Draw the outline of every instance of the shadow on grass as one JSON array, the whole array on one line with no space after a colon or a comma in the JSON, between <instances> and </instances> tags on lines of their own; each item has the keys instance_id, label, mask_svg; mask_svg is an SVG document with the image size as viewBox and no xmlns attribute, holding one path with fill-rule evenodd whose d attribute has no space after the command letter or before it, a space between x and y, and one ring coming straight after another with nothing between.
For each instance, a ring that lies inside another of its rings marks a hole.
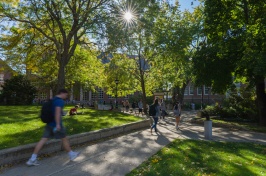
<instances>
[{"instance_id":1,"label":"shadow on grass","mask_svg":"<svg viewBox=\"0 0 266 176\"><path fill-rule=\"evenodd\" d=\"M40 107L34 106L0 106L0 111L1 113L0 118L0 122L1 124L5 123L9 123L20 122L30 121L34 119L38 119L39 117L40 111Z\"/></svg>"},{"instance_id":2,"label":"shadow on grass","mask_svg":"<svg viewBox=\"0 0 266 176\"><path fill-rule=\"evenodd\" d=\"M248 143L213 142L200 141L192 140L177 140L164 148L139 167L127 175L134 175L138 174L145 175L186 175L190 176L195 175L259 175L266 172L266 166L265 162L266 157L265 153L265 146L256 144ZM162 169L162 163L164 167Z\"/></svg>"},{"instance_id":3,"label":"shadow on grass","mask_svg":"<svg viewBox=\"0 0 266 176\"><path fill-rule=\"evenodd\" d=\"M43 129L44 124L40 122L38 115L40 111L40 107L34 106L1 106L0 108L1 112L0 117L0 129L2 130L1 137L0 145L0 149L8 148L31 143L36 142L42 137ZM68 116L63 116L63 123L67 130L67 134L70 135L98 130L100 129L113 127L121 125L132 122L136 122L142 119L140 118L118 112L108 111L101 111L86 109L84 109L82 115ZM64 109L68 110L69 108ZM12 129L9 128L12 126ZM78 112L82 112L81 110Z\"/></svg>"}]
</instances>

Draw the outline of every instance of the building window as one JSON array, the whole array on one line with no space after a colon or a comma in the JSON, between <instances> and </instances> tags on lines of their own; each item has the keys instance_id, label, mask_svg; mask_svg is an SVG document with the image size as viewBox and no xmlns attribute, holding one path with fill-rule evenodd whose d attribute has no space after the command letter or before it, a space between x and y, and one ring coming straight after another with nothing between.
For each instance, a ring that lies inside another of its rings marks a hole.
<instances>
[{"instance_id":1,"label":"building window","mask_svg":"<svg viewBox=\"0 0 266 176\"><path fill-rule=\"evenodd\" d=\"M186 86L185 90L184 91L184 95L188 95L189 91L189 86Z\"/></svg>"},{"instance_id":2,"label":"building window","mask_svg":"<svg viewBox=\"0 0 266 176\"><path fill-rule=\"evenodd\" d=\"M89 92L83 92L83 101L88 101L89 97Z\"/></svg>"},{"instance_id":3,"label":"building window","mask_svg":"<svg viewBox=\"0 0 266 176\"><path fill-rule=\"evenodd\" d=\"M98 89L98 99L103 99L103 95L104 93L102 89Z\"/></svg>"},{"instance_id":4,"label":"building window","mask_svg":"<svg viewBox=\"0 0 266 176\"><path fill-rule=\"evenodd\" d=\"M209 95L210 93L210 87L208 87L204 86L204 93L205 95Z\"/></svg>"},{"instance_id":5,"label":"building window","mask_svg":"<svg viewBox=\"0 0 266 176\"><path fill-rule=\"evenodd\" d=\"M192 85L190 85L189 90L189 95L194 95L194 86Z\"/></svg>"},{"instance_id":6,"label":"building window","mask_svg":"<svg viewBox=\"0 0 266 176\"><path fill-rule=\"evenodd\" d=\"M108 95L108 99L113 99L114 97L110 95Z\"/></svg>"},{"instance_id":7,"label":"building window","mask_svg":"<svg viewBox=\"0 0 266 176\"><path fill-rule=\"evenodd\" d=\"M0 74L0 83L3 83L4 81L4 74Z\"/></svg>"},{"instance_id":8,"label":"building window","mask_svg":"<svg viewBox=\"0 0 266 176\"><path fill-rule=\"evenodd\" d=\"M92 99L96 99L98 96L98 99L103 99L103 93L104 93L102 89L98 88L97 87L96 92L92 93Z\"/></svg>"},{"instance_id":9,"label":"building window","mask_svg":"<svg viewBox=\"0 0 266 176\"><path fill-rule=\"evenodd\" d=\"M198 87L197 90L197 95L202 95L202 87Z\"/></svg>"},{"instance_id":10,"label":"building window","mask_svg":"<svg viewBox=\"0 0 266 176\"><path fill-rule=\"evenodd\" d=\"M42 100L46 100L47 98L47 94L45 92L41 92L39 95L39 98Z\"/></svg>"},{"instance_id":11,"label":"building window","mask_svg":"<svg viewBox=\"0 0 266 176\"><path fill-rule=\"evenodd\" d=\"M97 92L96 94L96 92L92 92L92 99L96 99Z\"/></svg>"}]
</instances>

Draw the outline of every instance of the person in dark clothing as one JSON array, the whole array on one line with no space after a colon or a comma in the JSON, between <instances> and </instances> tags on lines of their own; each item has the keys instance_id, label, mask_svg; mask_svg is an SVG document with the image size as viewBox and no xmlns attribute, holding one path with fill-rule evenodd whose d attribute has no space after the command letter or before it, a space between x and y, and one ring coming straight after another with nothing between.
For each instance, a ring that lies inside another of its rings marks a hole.
<instances>
[{"instance_id":1,"label":"person in dark clothing","mask_svg":"<svg viewBox=\"0 0 266 176\"><path fill-rule=\"evenodd\" d=\"M160 111L160 107L158 102L158 98L157 100L156 98L153 104L155 106L156 114L157 115L153 116L153 122L154 120L153 124L150 129L151 131L152 134L152 130L154 127L155 131L156 132L157 132L157 128L158 118Z\"/></svg>"}]
</instances>

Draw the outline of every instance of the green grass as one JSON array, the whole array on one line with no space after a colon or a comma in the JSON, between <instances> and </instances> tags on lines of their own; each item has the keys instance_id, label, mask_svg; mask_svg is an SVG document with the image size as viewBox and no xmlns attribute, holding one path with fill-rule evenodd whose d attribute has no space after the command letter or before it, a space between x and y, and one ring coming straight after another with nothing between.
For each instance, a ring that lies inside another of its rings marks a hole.
<instances>
[{"instance_id":1,"label":"green grass","mask_svg":"<svg viewBox=\"0 0 266 176\"><path fill-rule=\"evenodd\" d=\"M39 115L41 106L0 106L0 150L3 149L17 146L37 142L41 138L45 124L40 120ZM121 125L132 122L140 121L142 118L117 112L109 111L99 111L91 109L84 109L84 115L68 116L64 116L63 121L64 125L67 129L67 134L69 135L92 131ZM63 110L70 111L68 110L74 106L68 106ZM82 108L77 111L82 113Z\"/></svg>"},{"instance_id":2,"label":"green grass","mask_svg":"<svg viewBox=\"0 0 266 176\"><path fill-rule=\"evenodd\" d=\"M266 175L266 146L257 144L247 143L218 142L187 140L180 140L180 139L173 142L143 163L137 168L126 176L136 176L134 175L145 176L163 175L172 176L180 175L191 176L200 176L204 175L213 176L220 176L239 175L243 176L260 175Z\"/></svg>"},{"instance_id":3,"label":"green grass","mask_svg":"<svg viewBox=\"0 0 266 176\"><path fill-rule=\"evenodd\" d=\"M256 132L266 133L266 127L262 126L260 126L256 123L248 122L240 122L228 121L219 119L211 118L211 121L212 119L214 125L222 126L227 127L234 128L242 130L250 130ZM204 118L196 118L193 120L204 123L202 122L206 119Z\"/></svg>"}]
</instances>

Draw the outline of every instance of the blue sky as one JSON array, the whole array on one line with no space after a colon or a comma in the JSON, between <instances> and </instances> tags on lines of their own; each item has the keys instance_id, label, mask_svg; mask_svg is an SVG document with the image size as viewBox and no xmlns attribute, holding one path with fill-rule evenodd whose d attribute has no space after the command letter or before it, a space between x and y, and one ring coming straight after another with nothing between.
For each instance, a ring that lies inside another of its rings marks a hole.
<instances>
[{"instance_id":1,"label":"blue sky","mask_svg":"<svg viewBox=\"0 0 266 176\"><path fill-rule=\"evenodd\" d=\"M181 11L185 11L183 10L187 9L192 12L194 7L198 6L200 3L199 4L198 0L179 0L180 7ZM173 2L175 2L175 0L170 0ZM191 2L193 2L193 5L191 5Z\"/></svg>"}]
</instances>

